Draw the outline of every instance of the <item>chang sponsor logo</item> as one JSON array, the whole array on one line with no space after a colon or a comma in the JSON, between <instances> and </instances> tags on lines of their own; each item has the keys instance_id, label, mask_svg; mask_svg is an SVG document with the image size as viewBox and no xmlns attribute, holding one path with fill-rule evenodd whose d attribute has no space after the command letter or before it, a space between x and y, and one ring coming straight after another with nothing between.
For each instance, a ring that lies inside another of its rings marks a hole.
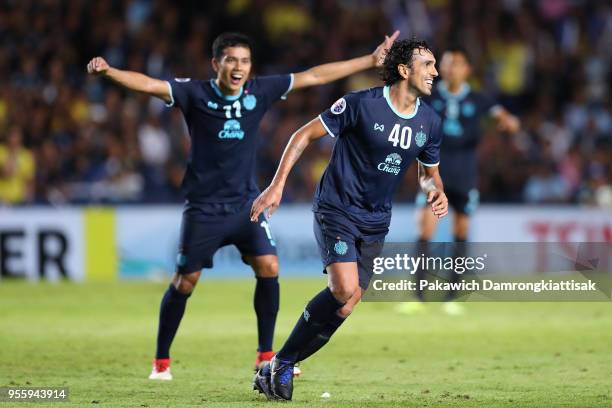
<instances>
[{"instance_id":1,"label":"chang sponsor logo","mask_svg":"<svg viewBox=\"0 0 612 408\"><path fill-rule=\"evenodd\" d=\"M377 166L378 170L395 175L398 175L401 169L402 158L399 154L395 153L391 153L385 158L384 162L382 162Z\"/></svg>"},{"instance_id":2,"label":"chang sponsor logo","mask_svg":"<svg viewBox=\"0 0 612 408\"><path fill-rule=\"evenodd\" d=\"M227 120L224 124L224 129L219 132L218 137L221 139L237 139L242 140L244 137L244 133L241 129L240 124L237 120Z\"/></svg>"}]
</instances>

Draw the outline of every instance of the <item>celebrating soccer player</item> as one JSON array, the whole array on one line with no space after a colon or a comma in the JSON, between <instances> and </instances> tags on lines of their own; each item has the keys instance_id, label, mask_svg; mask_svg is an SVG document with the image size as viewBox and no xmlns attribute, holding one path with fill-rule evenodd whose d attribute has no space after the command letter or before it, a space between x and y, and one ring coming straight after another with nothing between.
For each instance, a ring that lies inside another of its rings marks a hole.
<instances>
[{"instance_id":1,"label":"celebrating soccer player","mask_svg":"<svg viewBox=\"0 0 612 408\"><path fill-rule=\"evenodd\" d=\"M482 93L473 91L467 81L471 73L471 67L467 51L460 47L453 47L443 53L440 64L441 81L437 83L427 101L442 117L443 142L441 148L441 165L440 172L445 184L445 190L451 207L454 211L453 218L453 236L455 243L455 256L464 256L470 217L478 205L479 195L477 188L477 175L478 169L477 148L481 138L482 120L487 115L492 116L497 123L498 130L515 133L520 129L519 120ZM417 198L419 234L418 238L421 245L426 246L436 230L437 219L423 208L426 201L423 194L419 194ZM446 294L443 310L452 315L461 314L463 310L459 304L451 302L456 292L451 291ZM409 313L418 311L424 307L421 302L401 304L398 311ZM425 270L419 269L415 275L416 280L426 279ZM450 279L451 283L457 281L460 275L452 272ZM417 295L420 301L424 301L424 293L418 290Z\"/></svg>"},{"instance_id":2,"label":"celebrating soccer player","mask_svg":"<svg viewBox=\"0 0 612 408\"><path fill-rule=\"evenodd\" d=\"M290 139L271 184L253 203L250 220L257 223L266 208L270 215L279 206L284 186L289 173L303 151L311 142L328 134L336 139L331 159L318 185L314 199L314 232L328 279L328 286L309 301L284 345L269 364L264 364L255 377L255 386L269 398L291 400L293 389L293 366L323 347L348 316L367 288L373 274L372 261L380 253L391 219L392 197L413 160L419 160L419 180L435 217L443 217L447 212L447 201L438 169L441 137L441 119L420 97L431 94L434 79L437 75L434 56L424 41L404 40L393 43L385 58L382 71L385 86L351 93L336 101L330 108L297 131Z\"/></svg>"},{"instance_id":3,"label":"celebrating soccer player","mask_svg":"<svg viewBox=\"0 0 612 408\"><path fill-rule=\"evenodd\" d=\"M89 73L102 75L130 90L142 92L162 99L170 106L178 106L184 114L191 139L191 150L183 185L186 202L183 214L176 272L161 302L156 354L150 379L171 380L169 350L185 310L187 300L194 289L203 268L213 268L213 254L221 247L232 244L238 248L245 262L251 266L257 279L254 297L254 305L257 318L258 340L256 367L273 357L272 342L279 303L278 262L274 239L269 225L264 216L258 217L256 223L249 222L249 213L252 202L259 192L255 177L255 164L259 125L264 115L274 102L284 97L292 90L328 83L362 70L381 65L385 53L400 32L395 32L391 37L387 37L372 54L350 60L321 65L296 74L265 76L249 79L252 64L251 43L248 37L237 33L224 33L215 39L212 49L213 55L212 64L217 76L209 80L194 80L187 78L176 78L167 82L138 73L120 70L109 66L102 57L93 58L86 67Z\"/></svg>"}]
</instances>

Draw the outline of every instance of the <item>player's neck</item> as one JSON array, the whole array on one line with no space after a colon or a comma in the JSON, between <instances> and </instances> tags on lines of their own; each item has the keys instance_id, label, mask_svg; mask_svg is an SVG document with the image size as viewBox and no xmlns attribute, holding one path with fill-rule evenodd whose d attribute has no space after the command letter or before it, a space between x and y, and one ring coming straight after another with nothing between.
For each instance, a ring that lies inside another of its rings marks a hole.
<instances>
[{"instance_id":1,"label":"player's neck","mask_svg":"<svg viewBox=\"0 0 612 408\"><path fill-rule=\"evenodd\" d=\"M226 87L219 79L220 78L215 78L217 79L214 79L215 84L221 93L226 96L234 96L238 95L241 91L240 89L235 91L233 91L229 88Z\"/></svg>"},{"instance_id":2,"label":"player's neck","mask_svg":"<svg viewBox=\"0 0 612 408\"><path fill-rule=\"evenodd\" d=\"M458 94L463 88L466 83L465 81L454 83L447 82L445 81L446 86L449 93L454 94Z\"/></svg>"},{"instance_id":3,"label":"player's neck","mask_svg":"<svg viewBox=\"0 0 612 408\"><path fill-rule=\"evenodd\" d=\"M417 102L419 95L417 92L413 91L407 86L402 86L401 81L389 87L389 98L391 102L395 108L398 112L404 115L409 115L415 112L417 106Z\"/></svg>"}]
</instances>

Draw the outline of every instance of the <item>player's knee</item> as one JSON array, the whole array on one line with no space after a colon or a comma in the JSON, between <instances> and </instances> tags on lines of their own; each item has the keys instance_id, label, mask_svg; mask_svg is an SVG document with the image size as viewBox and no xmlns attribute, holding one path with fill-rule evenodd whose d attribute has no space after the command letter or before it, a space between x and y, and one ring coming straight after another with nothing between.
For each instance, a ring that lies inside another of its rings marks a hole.
<instances>
[{"instance_id":1,"label":"player's knee","mask_svg":"<svg viewBox=\"0 0 612 408\"><path fill-rule=\"evenodd\" d=\"M178 292L182 294L187 295L191 294L194 290L200 275L200 272L196 272L186 275L175 275L173 282L174 286Z\"/></svg>"},{"instance_id":2,"label":"player's knee","mask_svg":"<svg viewBox=\"0 0 612 408\"><path fill-rule=\"evenodd\" d=\"M277 277L279 269L279 264L277 260L269 261L255 269L255 273L257 277L262 278L270 278Z\"/></svg>"},{"instance_id":3,"label":"player's knee","mask_svg":"<svg viewBox=\"0 0 612 408\"><path fill-rule=\"evenodd\" d=\"M359 288L357 284L333 284L330 286L330 290L335 298L339 301L344 303L349 301L355 294Z\"/></svg>"}]
</instances>

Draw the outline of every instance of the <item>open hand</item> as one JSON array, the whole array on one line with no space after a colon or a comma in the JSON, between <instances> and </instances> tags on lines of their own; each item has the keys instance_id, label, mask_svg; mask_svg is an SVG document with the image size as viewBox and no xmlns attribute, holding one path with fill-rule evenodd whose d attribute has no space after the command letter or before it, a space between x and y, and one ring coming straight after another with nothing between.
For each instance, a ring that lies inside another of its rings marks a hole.
<instances>
[{"instance_id":1,"label":"open hand","mask_svg":"<svg viewBox=\"0 0 612 408\"><path fill-rule=\"evenodd\" d=\"M263 191L255 200L253 204L251 209L250 218L252 222L257 222L259 216L264 210L268 209L267 215L270 219L275 210L279 207L282 196L282 188L271 185Z\"/></svg>"},{"instance_id":2,"label":"open hand","mask_svg":"<svg viewBox=\"0 0 612 408\"><path fill-rule=\"evenodd\" d=\"M382 66L387 52L399 35L401 31L397 30L390 36L385 35L384 40L375 50L372 54L374 60L374 64L377 68Z\"/></svg>"},{"instance_id":3,"label":"open hand","mask_svg":"<svg viewBox=\"0 0 612 408\"><path fill-rule=\"evenodd\" d=\"M433 214L440 218L441 218L448 214L448 200L444 192L439 190L433 190L428 193L427 197L427 201L431 206Z\"/></svg>"}]
</instances>

